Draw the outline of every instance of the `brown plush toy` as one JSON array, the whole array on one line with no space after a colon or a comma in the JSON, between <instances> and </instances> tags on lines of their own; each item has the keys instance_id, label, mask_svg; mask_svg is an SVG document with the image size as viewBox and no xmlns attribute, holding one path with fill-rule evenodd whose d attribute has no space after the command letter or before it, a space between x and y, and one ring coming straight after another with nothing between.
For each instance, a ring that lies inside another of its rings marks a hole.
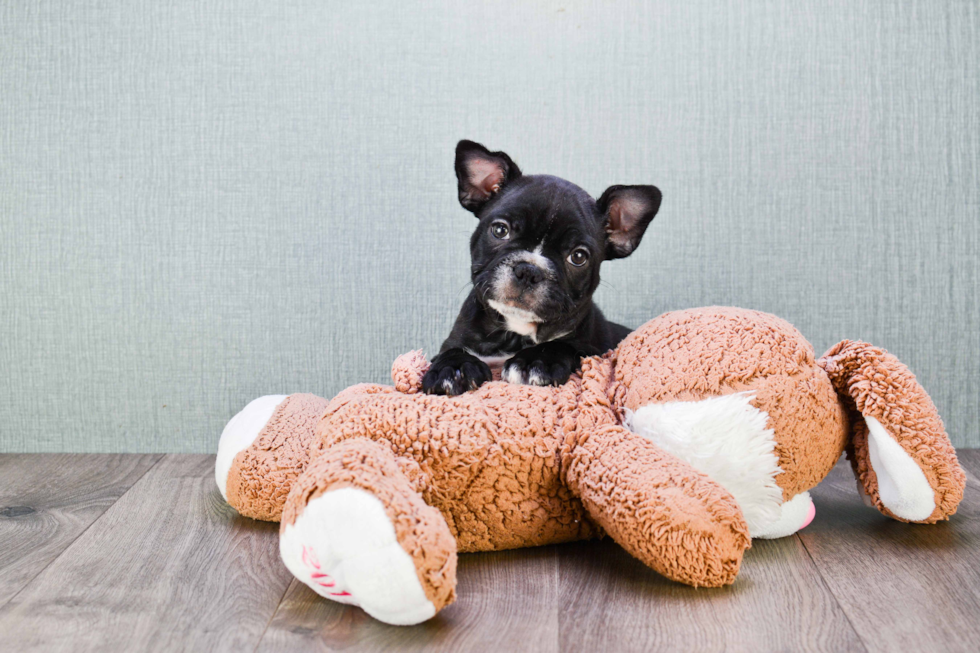
<instances>
[{"instance_id":1,"label":"brown plush toy","mask_svg":"<svg viewBox=\"0 0 980 653\"><path fill-rule=\"evenodd\" d=\"M782 537L796 532L812 520L814 509L807 490L819 483L846 450L866 502L896 520L929 523L950 517L961 498L966 481L933 403L905 366L881 348L845 340L816 360L811 346L789 323L768 314L733 308L706 308L668 313L643 325L606 356L583 359L582 370L561 387L534 387L492 382L459 397L421 395L418 389L427 364L419 351L398 358L393 369L394 387L364 384L349 388L329 402L311 395L271 396L255 400L227 424L219 445L215 476L224 496L242 515L281 522L280 545L283 560L294 575L324 597L359 606L380 621L411 625L429 618L455 598L457 552L496 550L571 541L608 534L630 553L666 577L691 585L713 587L733 583L751 537Z\"/></svg>"}]
</instances>

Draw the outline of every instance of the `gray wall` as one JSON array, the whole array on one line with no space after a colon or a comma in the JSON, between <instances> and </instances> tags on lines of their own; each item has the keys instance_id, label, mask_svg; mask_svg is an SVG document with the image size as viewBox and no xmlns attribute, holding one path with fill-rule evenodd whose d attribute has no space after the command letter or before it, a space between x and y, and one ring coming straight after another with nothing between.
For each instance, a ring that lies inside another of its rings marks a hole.
<instances>
[{"instance_id":1,"label":"gray wall","mask_svg":"<svg viewBox=\"0 0 980 653\"><path fill-rule=\"evenodd\" d=\"M862 338L885 347L907 362L934 397L957 445L980 446L977 381L980 370L980 227L980 9L972 2L577 2L243 2L44 2L8 0L0 4L0 451L212 451L225 420L258 394L301 391L330 395L357 381L385 381L392 358L414 347L437 350L467 289L467 239L475 221L456 204L451 152L463 136L509 152L526 171L564 175L597 195L612 183L654 183L664 191L664 207L635 256L606 265L598 302L613 319L635 325L666 310L709 304L739 305L774 312L797 324L820 352L841 338Z\"/></svg>"}]
</instances>

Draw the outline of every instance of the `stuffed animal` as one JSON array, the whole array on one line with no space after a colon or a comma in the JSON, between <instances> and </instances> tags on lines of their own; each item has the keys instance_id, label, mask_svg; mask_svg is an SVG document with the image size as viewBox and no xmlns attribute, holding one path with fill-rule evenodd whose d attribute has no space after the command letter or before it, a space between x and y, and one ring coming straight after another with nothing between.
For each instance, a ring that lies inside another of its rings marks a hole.
<instances>
[{"instance_id":1,"label":"stuffed animal","mask_svg":"<svg viewBox=\"0 0 980 653\"><path fill-rule=\"evenodd\" d=\"M461 396L430 396L418 391L427 365L420 351L401 356L393 366L394 387L364 383L347 389L330 401L304 394L257 398L229 422L221 437L215 468L221 493L243 516L280 521L281 558L296 577L326 598L358 606L387 624L413 624L426 620L455 599L456 553L544 545L607 535L655 571L688 585L714 587L733 583L752 537L773 538L791 535L811 521L815 510L807 490L819 483L846 451L867 504L900 521L931 523L954 514L966 481L933 403L905 366L885 351L861 342L843 341L816 360L812 347L789 323L768 314L733 308L707 308L668 313L648 322L606 355L583 359L580 372L559 388L491 382Z\"/></svg>"}]
</instances>

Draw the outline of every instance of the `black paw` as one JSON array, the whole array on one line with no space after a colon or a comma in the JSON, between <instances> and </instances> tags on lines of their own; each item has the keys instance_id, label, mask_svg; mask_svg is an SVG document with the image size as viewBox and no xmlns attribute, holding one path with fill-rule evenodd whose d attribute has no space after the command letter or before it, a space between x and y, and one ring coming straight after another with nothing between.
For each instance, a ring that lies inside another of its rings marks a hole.
<instances>
[{"instance_id":1,"label":"black paw","mask_svg":"<svg viewBox=\"0 0 980 653\"><path fill-rule=\"evenodd\" d=\"M492 379L492 372L487 364L471 354L461 349L450 349L436 356L422 380L422 389L426 394L457 395L476 388Z\"/></svg>"},{"instance_id":2,"label":"black paw","mask_svg":"<svg viewBox=\"0 0 980 653\"><path fill-rule=\"evenodd\" d=\"M510 383L541 386L565 384L573 372L579 369L581 362L578 352L572 347L564 343L551 342L524 349L505 362L502 372L502 379Z\"/></svg>"}]
</instances>

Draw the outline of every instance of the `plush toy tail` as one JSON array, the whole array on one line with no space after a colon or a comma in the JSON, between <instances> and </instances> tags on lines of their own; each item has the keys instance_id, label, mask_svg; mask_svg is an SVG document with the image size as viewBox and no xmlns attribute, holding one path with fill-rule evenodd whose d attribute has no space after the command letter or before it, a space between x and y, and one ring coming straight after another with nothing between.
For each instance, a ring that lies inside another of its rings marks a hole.
<instances>
[{"instance_id":1,"label":"plush toy tail","mask_svg":"<svg viewBox=\"0 0 980 653\"><path fill-rule=\"evenodd\" d=\"M965 476L934 404L909 369L894 356L881 349L863 342L845 340L832 347L818 362L828 374L851 419L851 441L847 448L847 456L866 500L884 514L903 522L933 523L954 514L962 497L965 485Z\"/></svg>"}]
</instances>

